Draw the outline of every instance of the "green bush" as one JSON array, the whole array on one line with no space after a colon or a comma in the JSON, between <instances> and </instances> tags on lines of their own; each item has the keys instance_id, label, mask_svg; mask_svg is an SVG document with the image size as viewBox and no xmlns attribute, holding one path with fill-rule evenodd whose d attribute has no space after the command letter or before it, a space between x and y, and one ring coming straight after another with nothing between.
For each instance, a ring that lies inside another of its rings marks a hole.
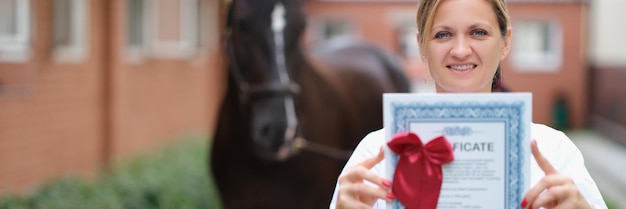
<instances>
[{"instance_id":1,"label":"green bush","mask_svg":"<svg viewBox=\"0 0 626 209\"><path fill-rule=\"evenodd\" d=\"M204 137L188 137L157 152L142 156L125 163L119 163L114 166L109 173L102 174L100 179L94 183L89 183L79 178L73 177L62 178L44 186L31 195L26 197L8 196L0 199L0 209L123 209L204 209L221 208L213 183L208 173L206 153L208 140Z\"/></svg>"},{"instance_id":2,"label":"green bush","mask_svg":"<svg viewBox=\"0 0 626 209\"><path fill-rule=\"evenodd\" d=\"M79 178L63 178L44 186L32 195L27 197L6 196L0 200L0 209L208 209L221 208L213 183L208 173L206 157L208 145L205 137L187 137L187 138L154 153L142 156L125 163L118 163L112 168L110 173L103 174L98 182L91 184L86 182ZM607 199L608 209L618 209L616 205Z\"/></svg>"}]
</instances>

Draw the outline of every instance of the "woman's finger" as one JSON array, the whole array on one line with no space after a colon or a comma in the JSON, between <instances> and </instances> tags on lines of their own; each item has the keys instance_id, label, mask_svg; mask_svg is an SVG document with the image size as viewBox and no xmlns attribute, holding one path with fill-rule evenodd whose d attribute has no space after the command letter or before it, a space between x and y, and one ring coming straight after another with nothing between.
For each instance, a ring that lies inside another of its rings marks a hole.
<instances>
[{"instance_id":1,"label":"woman's finger","mask_svg":"<svg viewBox=\"0 0 626 209\"><path fill-rule=\"evenodd\" d=\"M549 162L540 152L538 148L536 140L532 140L531 145L531 151L537 163L542 170L543 170L546 175L554 174L558 173L557 171Z\"/></svg>"},{"instance_id":2,"label":"woman's finger","mask_svg":"<svg viewBox=\"0 0 626 209\"><path fill-rule=\"evenodd\" d=\"M347 185L344 189L344 191L352 196L366 197L369 199L387 199L388 192L384 189L379 187L374 186L361 183L362 184L353 184Z\"/></svg>"},{"instance_id":3,"label":"woman's finger","mask_svg":"<svg viewBox=\"0 0 626 209\"><path fill-rule=\"evenodd\" d=\"M384 150L382 146L381 146L377 155L367 159L357 165L365 166L364 167L368 169L369 169L373 168L376 164L380 163L384 158Z\"/></svg>"},{"instance_id":4,"label":"woman's finger","mask_svg":"<svg viewBox=\"0 0 626 209\"><path fill-rule=\"evenodd\" d=\"M384 154L382 146L377 155L367 159L357 164L349 169L339 177L338 181L339 185L338 200L337 208L371 208L371 206L377 199L386 199L388 200L393 199L386 190L391 186L391 182L382 178L370 170L373 167L384 159Z\"/></svg>"},{"instance_id":5,"label":"woman's finger","mask_svg":"<svg viewBox=\"0 0 626 209\"><path fill-rule=\"evenodd\" d=\"M543 207L548 208L552 208L558 205L561 206L569 206L565 208L574 208L576 200L572 198L567 197L576 197L577 191L575 185L569 184L562 184L564 185L559 185L551 187L543 193L531 204L532 208L538 208Z\"/></svg>"},{"instance_id":6,"label":"woman's finger","mask_svg":"<svg viewBox=\"0 0 626 209\"><path fill-rule=\"evenodd\" d=\"M383 188L388 188L391 186L391 182L381 177L375 173L370 170L373 166L381 162L384 157L384 153L382 147L376 156L369 158L353 167L347 172L342 176L340 176L339 181L340 183L348 181L351 182L362 182L364 179L379 186Z\"/></svg>"},{"instance_id":7,"label":"woman's finger","mask_svg":"<svg viewBox=\"0 0 626 209\"><path fill-rule=\"evenodd\" d=\"M359 201L357 197L348 195L342 195L342 193L339 193L337 201L337 204L336 209L371 209L372 207L363 202Z\"/></svg>"},{"instance_id":8,"label":"woman's finger","mask_svg":"<svg viewBox=\"0 0 626 209\"><path fill-rule=\"evenodd\" d=\"M555 174L554 175L550 175L546 176L543 178L534 186L527 192L524 198L524 201L526 201L527 205L533 205L537 198L541 195L543 191L552 187L562 185L568 184L572 182L570 178L561 175ZM526 205L522 204L524 208Z\"/></svg>"},{"instance_id":9,"label":"woman's finger","mask_svg":"<svg viewBox=\"0 0 626 209\"><path fill-rule=\"evenodd\" d=\"M390 187L391 186L391 182L381 177L375 173L368 169L362 166L356 166L358 167L354 167L344 174L345 175L340 176L339 181L340 184L347 183L360 183L364 180L368 181L379 186L380 187L385 189Z\"/></svg>"}]
</instances>

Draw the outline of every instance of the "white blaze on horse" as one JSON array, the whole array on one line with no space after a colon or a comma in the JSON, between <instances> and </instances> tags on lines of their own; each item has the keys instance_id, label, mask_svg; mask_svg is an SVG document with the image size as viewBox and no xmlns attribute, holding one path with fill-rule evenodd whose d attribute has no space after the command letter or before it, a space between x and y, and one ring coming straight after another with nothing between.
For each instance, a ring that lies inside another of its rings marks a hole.
<instances>
[{"instance_id":1,"label":"white blaze on horse","mask_svg":"<svg viewBox=\"0 0 626 209\"><path fill-rule=\"evenodd\" d=\"M286 69L286 62L284 52L284 46L283 31L286 25L285 14L285 9L282 3L277 3L272 13L272 27L274 36L276 65L281 83L286 86L291 82ZM277 157L280 161L286 159L289 155L291 141L296 138L297 119L294 104L293 97L289 96L284 97L285 103L285 108L287 124L287 127L285 131L285 136L283 145L278 149Z\"/></svg>"}]
</instances>

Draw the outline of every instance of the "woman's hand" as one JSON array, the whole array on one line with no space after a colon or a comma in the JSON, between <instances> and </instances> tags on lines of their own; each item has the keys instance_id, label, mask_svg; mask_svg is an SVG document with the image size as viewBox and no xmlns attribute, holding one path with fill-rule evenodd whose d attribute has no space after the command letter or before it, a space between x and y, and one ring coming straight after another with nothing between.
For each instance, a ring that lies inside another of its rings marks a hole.
<instances>
[{"instance_id":1,"label":"woman's hand","mask_svg":"<svg viewBox=\"0 0 626 209\"><path fill-rule=\"evenodd\" d=\"M535 139L531 143L531 151L538 165L544 171L545 175L538 183L529 190L521 204L522 208L526 208L537 209L541 207L549 209L587 209L592 208L581 194L571 178L561 175L539 151Z\"/></svg>"},{"instance_id":2,"label":"woman's hand","mask_svg":"<svg viewBox=\"0 0 626 209\"><path fill-rule=\"evenodd\" d=\"M378 199L394 200L395 196L391 193L386 192L391 185L391 182L382 178L369 170L384 159L384 153L382 147L377 155L356 165L345 172L338 178L338 192L336 208L339 209L360 209L371 208ZM366 180L378 186L374 186L365 184L365 180Z\"/></svg>"}]
</instances>

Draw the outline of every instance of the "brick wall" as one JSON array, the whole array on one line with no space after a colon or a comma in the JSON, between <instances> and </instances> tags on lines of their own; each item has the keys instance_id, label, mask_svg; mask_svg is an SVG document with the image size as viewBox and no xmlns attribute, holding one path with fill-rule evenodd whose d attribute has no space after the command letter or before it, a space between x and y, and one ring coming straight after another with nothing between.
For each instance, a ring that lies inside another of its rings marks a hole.
<instances>
[{"instance_id":1,"label":"brick wall","mask_svg":"<svg viewBox=\"0 0 626 209\"><path fill-rule=\"evenodd\" d=\"M554 103L559 96L565 97L568 105L570 122L573 128L583 128L588 118L587 112L588 78L588 62L586 57L587 41L587 4L583 3L508 3L509 11L513 22L521 18L543 18L557 20L561 25L563 37L562 44L562 64L558 71L551 73L538 73L520 72L511 65L511 56L508 57L503 68L504 81L515 91L527 91L533 93L533 122L554 125L553 114Z\"/></svg>"},{"instance_id":2,"label":"brick wall","mask_svg":"<svg viewBox=\"0 0 626 209\"><path fill-rule=\"evenodd\" d=\"M89 48L90 52L83 63L57 63L50 56L52 37L51 21L52 1L31 1L32 16L34 25L33 44L33 54L27 63L0 63L0 69L14 68L15 71L24 68L33 72L32 77L24 82L25 86L13 88L9 85L0 100L0 192L15 191L27 191L39 184L50 180L62 174L92 177L100 164L103 120L102 81L102 70L99 66L104 62L97 52L102 46L100 32L102 28L92 27ZM90 16L90 24L96 24L101 20L96 4L91 4L93 11Z\"/></svg>"},{"instance_id":3,"label":"brick wall","mask_svg":"<svg viewBox=\"0 0 626 209\"><path fill-rule=\"evenodd\" d=\"M211 36L209 47L202 48L198 55L190 59L146 59L140 62L130 62L123 53L125 29L124 22L125 0L89 0L88 55L84 60L76 63L58 63L51 59L52 33L52 1L41 1L31 0L31 6L34 26L33 41L33 56L25 63L0 63L0 78L17 80L18 85L1 84L0 101L0 195L6 193L27 193L43 183L62 176L77 175L93 180L99 171L113 161L124 160L130 157L156 148L190 133L209 134L214 124L216 109L223 87L217 36ZM219 7L220 2L209 0L205 6L212 21L218 21ZM12 78L10 72L17 72L22 69L30 70L31 74L18 74L20 79ZM209 32L217 33L219 24L209 24Z\"/></svg>"}]
</instances>

